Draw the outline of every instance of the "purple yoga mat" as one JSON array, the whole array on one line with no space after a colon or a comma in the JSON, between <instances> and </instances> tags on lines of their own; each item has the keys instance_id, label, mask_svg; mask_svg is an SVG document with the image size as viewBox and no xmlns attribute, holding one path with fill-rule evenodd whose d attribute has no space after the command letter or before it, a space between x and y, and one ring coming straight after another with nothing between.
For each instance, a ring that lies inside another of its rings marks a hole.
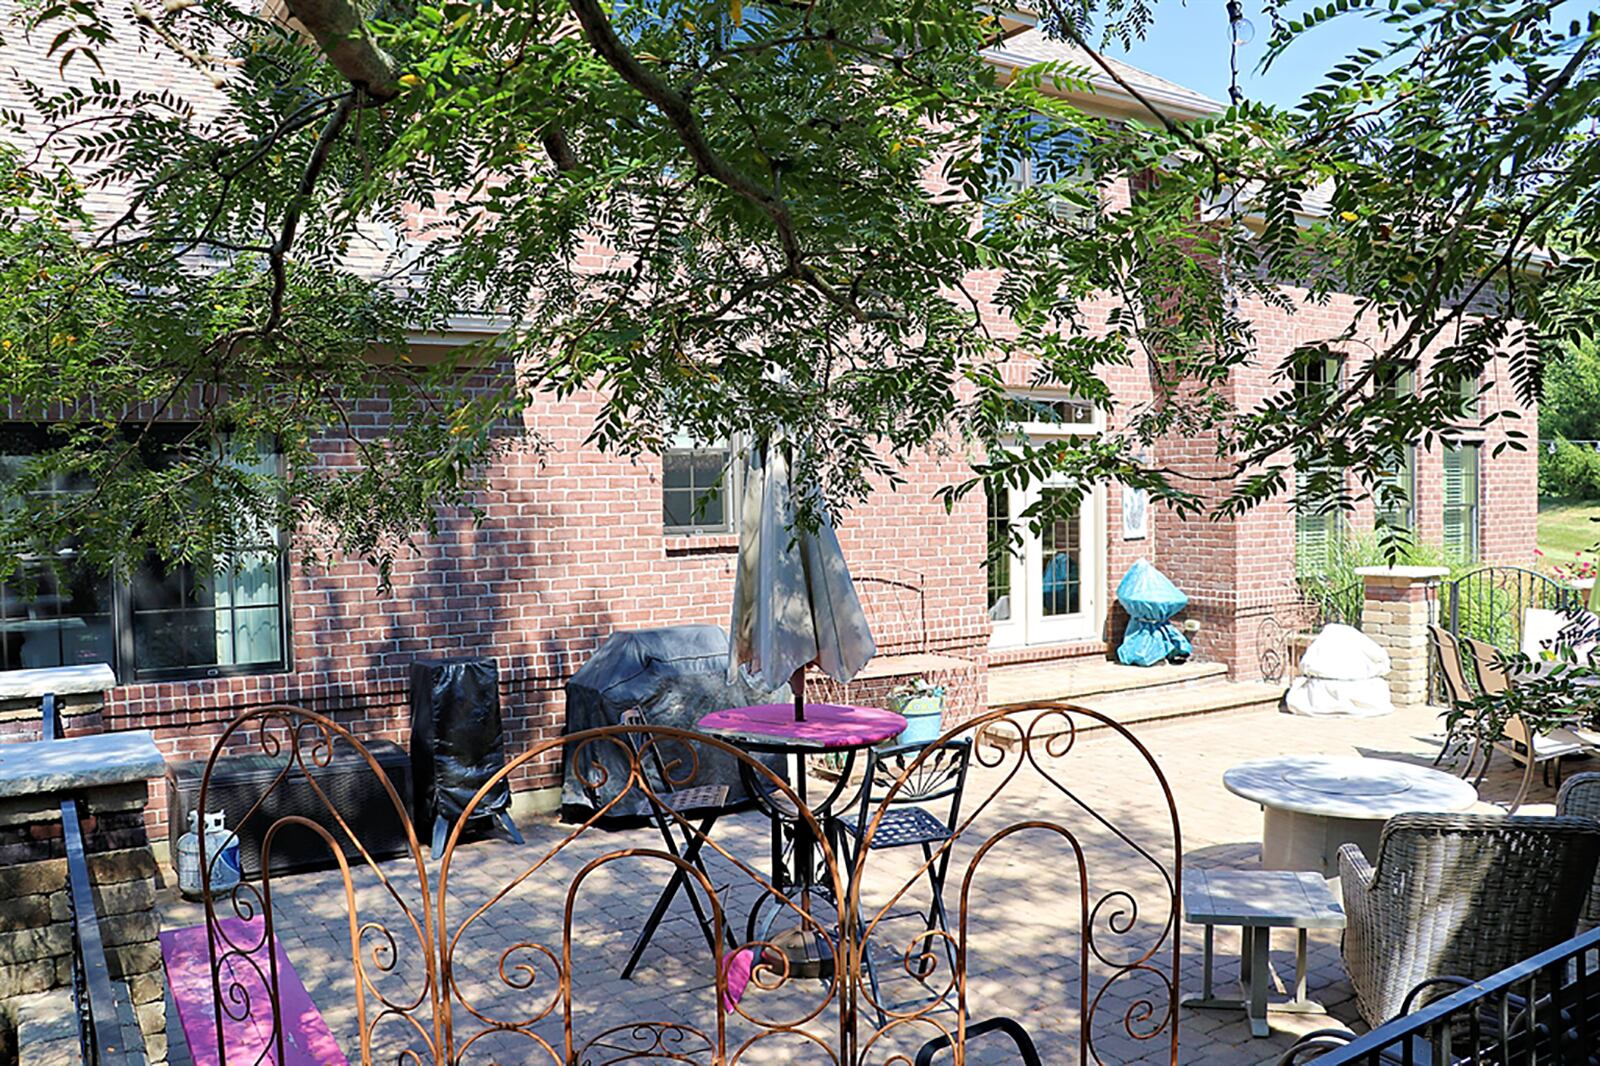
<instances>
[{"instance_id":1,"label":"purple yoga mat","mask_svg":"<svg viewBox=\"0 0 1600 1066\"><path fill-rule=\"evenodd\" d=\"M235 981L246 991L258 1017L235 1020L224 1016L228 1064L270 1063L276 1066L348 1066L348 1062L286 956L281 941L275 943L285 1055L280 1062L273 1041L267 984L270 972L264 946L250 956L255 965L238 958L222 959L224 996ZM195 1066L215 1066L223 1061L219 1052L206 926L200 925L160 933L160 939L170 989ZM261 920L222 919L218 923L235 944L255 944L262 936Z\"/></svg>"}]
</instances>

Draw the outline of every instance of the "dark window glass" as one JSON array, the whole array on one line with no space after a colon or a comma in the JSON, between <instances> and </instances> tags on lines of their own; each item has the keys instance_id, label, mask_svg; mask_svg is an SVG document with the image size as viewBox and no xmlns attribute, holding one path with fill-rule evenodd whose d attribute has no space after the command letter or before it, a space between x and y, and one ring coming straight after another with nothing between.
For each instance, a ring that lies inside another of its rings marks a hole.
<instances>
[{"instance_id":1,"label":"dark window glass","mask_svg":"<svg viewBox=\"0 0 1600 1066\"><path fill-rule=\"evenodd\" d=\"M992 621L1007 621L1012 617L1011 600L1011 567L1014 549L1011 544L1011 526L1009 512L1009 491L1002 487L997 489L986 485L988 550L987 563L987 608Z\"/></svg>"},{"instance_id":2,"label":"dark window glass","mask_svg":"<svg viewBox=\"0 0 1600 1066\"><path fill-rule=\"evenodd\" d=\"M724 442L716 445L675 447L666 451L663 458L663 519L666 533L730 532L732 528L729 487L732 449Z\"/></svg>"},{"instance_id":3,"label":"dark window glass","mask_svg":"<svg viewBox=\"0 0 1600 1066\"><path fill-rule=\"evenodd\" d=\"M265 543L234 553L222 562L164 568L152 557L122 584L78 566L70 548L57 552L53 569L41 560L0 587L0 670L103 662L113 665L123 682L280 669L287 667L285 561L275 530L266 530ZM0 427L0 480L10 480L44 440L45 428L12 424ZM40 488L35 495L65 495L88 487L56 481ZM279 461L276 455L240 460L263 471ZM182 427L174 427L173 439L182 438Z\"/></svg>"}]
</instances>

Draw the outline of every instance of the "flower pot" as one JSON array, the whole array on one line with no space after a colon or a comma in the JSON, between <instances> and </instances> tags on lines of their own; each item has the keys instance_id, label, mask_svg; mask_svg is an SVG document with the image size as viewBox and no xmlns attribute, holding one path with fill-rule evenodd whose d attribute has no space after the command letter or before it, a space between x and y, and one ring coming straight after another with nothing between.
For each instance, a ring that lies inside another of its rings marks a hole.
<instances>
[{"instance_id":1,"label":"flower pot","mask_svg":"<svg viewBox=\"0 0 1600 1066\"><path fill-rule=\"evenodd\" d=\"M938 739L942 732L942 717L945 704L945 695L942 687L929 692L903 693L890 697L890 709L907 718L907 727L896 738L896 744L928 743Z\"/></svg>"}]
</instances>

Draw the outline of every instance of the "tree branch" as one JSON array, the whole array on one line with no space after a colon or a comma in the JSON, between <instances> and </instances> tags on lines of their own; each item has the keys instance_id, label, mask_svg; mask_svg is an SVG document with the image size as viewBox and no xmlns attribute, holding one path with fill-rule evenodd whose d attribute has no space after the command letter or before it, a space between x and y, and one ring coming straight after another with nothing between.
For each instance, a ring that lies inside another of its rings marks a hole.
<instances>
[{"instance_id":1,"label":"tree branch","mask_svg":"<svg viewBox=\"0 0 1600 1066\"><path fill-rule=\"evenodd\" d=\"M367 36L361 15L348 0L286 0L287 9L310 33L333 67L354 85L363 90L371 105L385 103L397 97L401 92L394 60Z\"/></svg>"}]
</instances>

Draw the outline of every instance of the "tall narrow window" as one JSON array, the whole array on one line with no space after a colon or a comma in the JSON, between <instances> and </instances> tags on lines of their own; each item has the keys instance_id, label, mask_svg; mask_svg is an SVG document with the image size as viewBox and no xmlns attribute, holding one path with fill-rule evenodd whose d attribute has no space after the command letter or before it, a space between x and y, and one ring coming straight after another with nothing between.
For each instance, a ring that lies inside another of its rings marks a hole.
<instances>
[{"instance_id":1,"label":"tall narrow window","mask_svg":"<svg viewBox=\"0 0 1600 1066\"><path fill-rule=\"evenodd\" d=\"M992 621L1008 621L1012 618L1011 593L1013 550L1011 543L1010 498L1009 489L986 486L987 508L987 608Z\"/></svg>"},{"instance_id":2,"label":"tall narrow window","mask_svg":"<svg viewBox=\"0 0 1600 1066\"><path fill-rule=\"evenodd\" d=\"M1310 488L1311 470L1298 470L1296 477L1296 572L1302 575L1320 574L1327 570L1337 546L1342 515L1336 506L1305 498ZM1298 358L1293 367L1293 383L1297 397L1303 402L1329 398L1338 384L1340 373L1340 359L1329 354ZM1312 455L1306 458L1314 465L1317 457Z\"/></svg>"},{"instance_id":3,"label":"tall narrow window","mask_svg":"<svg viewBox=\"0 0 1600 1066\"><path fill-rule=\"evenodd\" d=\"M733 531L732 482L732 447L727 440L701 445L684 434L678 434L663 456L662 502L664 531L670 534L726 533Z\"/></svg>"},{"instance_id":4,"label":"tall narrow window","mask_svg":"<svg viewBox=\"0 0 1600 1066\"><path fill-rule=\"evenodd\" d=\"M1474 443L1446 445L1443 454L1443 543L1445 550L1463 561L1476 561L1479 556L1479 502L1481 445Z\"/></svg>"},{"instance_id":5,"label":"tall narrow window","mask_svg":"<svg viewBox=\"0 0 1600 1066\"><path fill-rule=\"evenodd\" d=\"M1410 532L1415 530L1415 500L1416 494L1415 447L1408 446L1400 450L1385 478L1396 492L1394 498L1384 499L1381 495L1377 501L1378 512L1390 526Z\"/></svg>"}]
</instances>

